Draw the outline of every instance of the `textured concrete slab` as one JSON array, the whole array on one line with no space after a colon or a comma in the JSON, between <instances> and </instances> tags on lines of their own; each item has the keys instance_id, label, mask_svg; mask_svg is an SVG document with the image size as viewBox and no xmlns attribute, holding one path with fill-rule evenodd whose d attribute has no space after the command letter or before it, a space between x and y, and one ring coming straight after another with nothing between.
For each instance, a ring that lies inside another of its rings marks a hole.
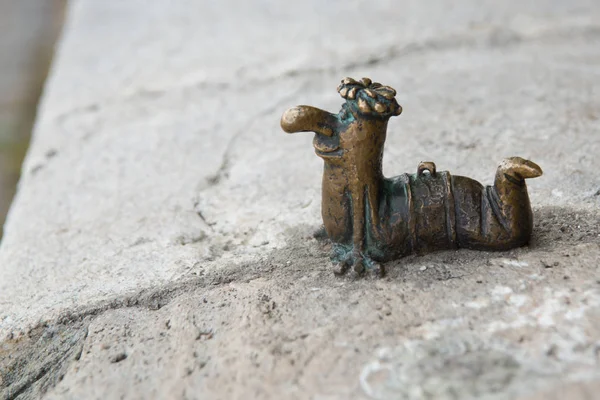
<instances>
[{"instance_id":1,"label":"textured concrete slab","mask_svg":"<svg viewBox=\"0 0 600 400\"><path fill-rule=\"evenodd\" d=\"M0 251L0 338L0 386L5 397L124 398L510 398L540 395L554 385L593 385L598 378L600 278L600 203L598 174L600 147L600 24L600 9L595 2L475 2L460 4L409 2L401 8L394 2L315 2L281 5L277 2L152 2L98 2L74 1L44 99L16 201L10 213ZM460 251L410 257L389 264L385 280L334 278L329 269L328 244L312 238L320 223L320 161L313 154L310 134L286 135L279 129L279 116L289 105L310 104L336 111L341 102L334 88L343 76L367 76L395 87L405 112L390 123L383 168L387 176L415 170L419 160L434 160L439 168L490 183L499 160L516 154L539 162L546 175L529 183L537 223L530 247L502 253Z\"/></svg>"}]
</instances>

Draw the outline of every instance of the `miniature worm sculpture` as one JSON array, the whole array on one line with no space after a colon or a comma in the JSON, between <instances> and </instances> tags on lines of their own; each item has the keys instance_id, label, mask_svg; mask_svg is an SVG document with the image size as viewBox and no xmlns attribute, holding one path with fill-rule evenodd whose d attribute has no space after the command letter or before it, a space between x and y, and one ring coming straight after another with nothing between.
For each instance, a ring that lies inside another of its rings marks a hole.
<instances>
[{"instance_id":1,"label":"miniature worm sculpture","mask_svg":"<svg viewBox=\"0 0 600 400\"><path fill-rule=\"evenodd\" d=\"M541 176L543 171L537 164L519 157L506 158L498 167L493 186L484 186L472 179L437 171L434 162L420 162L416 174L403 174L389 179L382 175L382 159L388 121L390 117L400 115L402 109L395 99L396 90L364 78L359 81L346 77L337 89L345 102L337 115L309 106L299 106L288 109L281 118L281 127L288 133L312 131L316 133L313 143L317 155L325 161L322 188L322 217L326 232L333 244L334 273L343 274L351 267L359 274L368 269L380 274L384 272L379 263L415 253L422 253L442 249L465 248L483 250L504 250L528 244L532 231L533 219L525 179Z\"/></svg>"}]
</instances>

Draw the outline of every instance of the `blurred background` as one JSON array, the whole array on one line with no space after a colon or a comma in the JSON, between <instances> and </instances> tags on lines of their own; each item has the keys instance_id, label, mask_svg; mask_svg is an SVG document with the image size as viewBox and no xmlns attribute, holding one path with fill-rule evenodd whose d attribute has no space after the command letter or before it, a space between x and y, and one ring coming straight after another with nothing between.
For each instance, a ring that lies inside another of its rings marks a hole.
<instances>
[{"instance_id":1,"label":"blurred background","mask_svg":"<svg viewBox=\"0 0 600 400\"><path fill-rule=\"evenodd\" d=\"M66 0L0 0L0 238L5 218L16 189L22 161L27 149L36 113L36 108L51 61L54 45L59 35L63 23Z\"/></svg>"}]
</instances>

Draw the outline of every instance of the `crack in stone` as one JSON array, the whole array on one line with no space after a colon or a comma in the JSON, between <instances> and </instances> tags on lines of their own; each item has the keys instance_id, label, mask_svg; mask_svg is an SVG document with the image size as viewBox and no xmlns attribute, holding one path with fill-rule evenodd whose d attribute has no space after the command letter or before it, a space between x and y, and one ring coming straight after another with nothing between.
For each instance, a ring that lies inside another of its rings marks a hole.
<instances>
[{"instance_id":1,"label":"crack in stone","mask_svg":"<svg viewBox=\"0 0 600 400\"><path fill-rule=\"evenodd\" d=\"M94 102L60 113L52 119L59 125L64 125L65 121L74 116L97 113L102 109L118 105L122 103L129 103L139 99L148 99L153 100L163 96L174 89L183 91L193 89L211 89L226 90L230 88L230 83L226 82L213 82L201 81L193 84L181 86L173 88L166 88L154 89L142 88L130 94L124 96L109 98L102 102Z\"/></svg>"},{"instance_id":2,"label":"crack in stone","mask_svg":"<svg viewBox=\"0 0 600 400\"><path fill-rule=\"evenodd\" d=\"M8 348L9 356L7 364L0 364L0 372L3 378L0 388L0 398L8 400L19 398L37 398L60 380L72 362L79 359L83 349L83 345L88 333L86 323L80 323L73 326L66 326L61 324L38 327L32 330L28 337L2 343L4 348Z\"/></svg>"},{"instance_id":3,"label":"crack in stone","mask_svg":"<svg viewBox=\"0 0 600 400\"><path fill-rule=\"evenodd\" d=\"M275 282L294 282L306 274L302 268L282 268L281 263L293 256L300 264L323 265L328 262L326 253L318 248L318 243L301 240L315 227L306 227L290 232L292 246L277 250L265 257L243 265L225 264L200 276L188 277L157 287L147 288L127 296L123 296L61 313L54 321L33 327L26 333L16 337L11 336L0 342L0 373L4 379L0 386L0 399L30 398L56 384L72 362L80 357L87 334L87 327L99 316L108 311L135 307L158 310L182 295L234 282L246 282L266 275ZM536 243L532 246L539 251L559 243L597 243L598 218L595 214L582 211L575 211L557 207L546 207L536 211ZM389 279L402 282L411 268L399 268L405 263L423 262L408 258L403 261L398 261L390 271ZM454 253L451 262L457 266L474 257L481 263L482 254L472 255L467 251ZM453 279L462 280L467 273L456 274ZM568 235L573 230L584 236L572 237ZM438 280L431 275L429 282ZM15 346L20 346L16 352Z\"/></svg>"},{"instance_id":4,"label":"crack in stone","mask_svg":"<svg viewBox=\"0 0 600 400\"><path fill-rule=\"evenodd\" d=\"M142 88L131 94L121 97L109 99L103 104L95 102L64 112L53 118L56 122L62 125L64 121L74 115L97 112L101 109L137 99L147 98L152 99L162 96L174 90L183 91L194 89L243 90L254 90L257 85L272 84L280 80L301 76L327 73L332 74L348 73L360 68L370 67L387 63L401 57L426 53L432 51L466 48L473 48L478 46L491 48L504 47L525 43L538 42L550 39L555 43L557 39L568 39L579 38L590 39L600 36L600 26L592 25L581 26L565 25L567 26L547 30L541 34L527 36L514 30L506 28L495 28L484 34L452 34L442 38L435 38L418 42L411 42L399 45L393 44L375 54L370 54L359 56L359 61L346 62L340 66L332 66L317 68L307 68L299 70L288 70L274 76L262 76L261 78L249 79L234 77L225 81L200 81L171 88L162 88L152 89ZM243 82L239 85L233 85L231 81ZM235 75L240 75L239 70Z\"/></svg>"},{"instance_id":5,"label":"crack in stone","mask_svg":"<svg viewBox=\"0 0 600 400\"><path fill-rule=\"evenodd\" d=\"M214 232L214 228L213 227L214 223L211 223L207 221L203 214L201 210L197 209L198 205L198 201L196 201L194 205L194 209L196 210L196 213L198 216L210 230Z\"/></svg>"},{"instance_id":6,"label":"crack in stone","mask_svg":"<svg viewBox=\"0 0 600 400\"><path fill-rule=\"evenodd\" d=\"M238 140L246 130L246 126L238 131L232 136L227 144L223 154L221 163L217 171L206 179L206 185L199 190L202 191L210 187L215 186L222 182L223 180L228 178L232 166L231 159L231 154L233 151ZM247 119L250 123L255 120L273 113L296 96L301 90L301 88L288 95L284 96L274 103L258 112Z\"/></svg>"},{"instance_id":7,"label":"crack in stone","mask_svg":"<svg viewBox=\"0 0 600 400\"><path fill-rule=\"evenodd\" d=\"M303 89L300 88L288 95L284 96L269 106L256 113L247 120L247 124L244 124L245 127L236 132L229 140L225 147L219 167L215 173L207 177L200 184L196 195L193 200L193 208L198 216L211 231L214 232L213 223L209 222L200 207L200 200L202 192L210 188L217 186L228 179L230 171L233 165L231 161L233 152L237 142L244 132L246 132L246 126L253 121L273 113L296 96Z\"/></svg>"},{"instance_id":8,"label":"crack in stone","mask_svg":"<svg viewBox=\"0 0 600 400\"><path fill-rule=\"evenodd\" d=\"M514 46L525 43L538 42L550 39L554 42L558 39L585 38L596 37L600 36L600 26L591 25L582 27L567 26L563 28L549 30L538 36L525 36L514 30L503 28L497 28L492 30L484 36L468 34L456 34L441 38L436 38L418 42L407 43L400 45L391 45L384 50L380 50L375 54L358 57L359 61L348 62L338 67L334 66L287 71L278 76L259 80L251 84L270 82L276 80L305 75L349 73L358 69L386 64L399 58L426 53L433 51L448 50L464 48L486 47L490 48Z\"/></svg>"},{"instance_id":9,"label":"crack in stone","mask_svg":"<svg viewBox=\"0 0 600 400\"><path fill-rule=\"evenodd\" d=\"M156 312L175 298L203 287L227 284L242 277L245 273L239 268L228 268L226 271L199 278L183 280L170 284L165 287L145 289L127 297L114 299L76 310L63 312L54 322L36 326L29 329L28 333L17 338L11 336L0 342L0 375L3 379L0 385L0 399L11 400L18 398L37 398L37 394L44 392L59 381L72 361L78 360L81 356L84 342L87 337L89 324L95 319L105 312L124 308L143 307ZM8 349L10 358L3 357L4 349Z\"/></svg>"}]
</instances>

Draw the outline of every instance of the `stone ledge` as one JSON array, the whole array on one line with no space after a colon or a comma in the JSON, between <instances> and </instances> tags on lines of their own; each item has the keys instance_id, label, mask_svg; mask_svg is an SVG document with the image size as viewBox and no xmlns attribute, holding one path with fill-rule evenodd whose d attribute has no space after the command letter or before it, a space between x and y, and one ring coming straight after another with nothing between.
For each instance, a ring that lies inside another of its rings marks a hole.
<instances>
[{"instance_id":1,"label":"stone ledge","mask_svg":"<svg viewBox=\"0 0 600 400\"><path fill-rule=\"evenodd\" d=\"M47 397L157 397L176 389L189 393L211 393L213 398L259 397L264 398L339 398L401 394L407 367L422 386L451 393L455 379L464 379L464 397L528 395L557 381L597 380L597 267L600 250L598 171L600 105L595 96L599 59L597 45L599 8L584 1L566 4L545 1L532 8L520 2L459 7L417 2L400 9L390 3L357 2L352 10L319 3L319 14L304 3L281 8L274 3L225 2L213 7L198 3L144 6L145 2L108 3L89 1L72 2L68 22L46 91L15 204L10 213L0 251L0 337L6 337L0 355L1 393L32 395L48 388ZM384 166L387 176L415 169L419 160L433 159L439 167L489 183L500 159L517 154L539 162L546 175L530 183L537 227L530 247L504 253L446 252L389 263L389 277L382 281L335 279L330 275L325 246L311 237L319 225L320 163L311 150L310 135L285 136L278 126L280 113L290 105L306 103L334 110L341 104L334 87L343 76L370 76L397 88L405 112L391 123ZM466 359L484 367L495 359L501 365L482 380L459 367L441 374L436 384L423 371L442 362L462 362ZM474 349L428 360L418 354L431 348ZM68 356L46 359L28 356L39 349ZM413 364L398 366L397 357L411 351ZM67 345L50 339L61 332L74 339ZM374 364L386 365L387 376L370 373ZM17 363L4 358L7 351L21 355ZM82 348L78 361L72 361L71 351Z\"/></svg>"}]
</instances>

